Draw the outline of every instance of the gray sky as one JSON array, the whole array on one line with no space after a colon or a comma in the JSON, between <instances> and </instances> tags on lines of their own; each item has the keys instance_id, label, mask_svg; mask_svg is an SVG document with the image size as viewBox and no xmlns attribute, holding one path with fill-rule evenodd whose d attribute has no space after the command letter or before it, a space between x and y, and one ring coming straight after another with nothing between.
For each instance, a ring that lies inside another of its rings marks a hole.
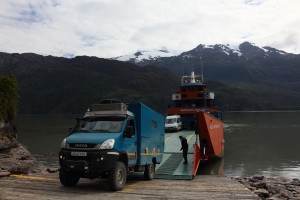
<instances>
[{"instance_id":1,"label":"gray sky","mask_svg":"<svg viewBox=\"0 0 300 200\"><path fill-rule=\"evenodd\" d=\"M60 0L0 0L0 52L17 53L32 52L37 54L70 57L81 55L95 56L106 58L134 53L139 50L167 49L171 51L188 51L201 44L211 45L216 44L224 44L237 45L245 41L251 42L259 46L271 46L290 53L300 53L300 0Z\"/></svg>"}]
</instances>

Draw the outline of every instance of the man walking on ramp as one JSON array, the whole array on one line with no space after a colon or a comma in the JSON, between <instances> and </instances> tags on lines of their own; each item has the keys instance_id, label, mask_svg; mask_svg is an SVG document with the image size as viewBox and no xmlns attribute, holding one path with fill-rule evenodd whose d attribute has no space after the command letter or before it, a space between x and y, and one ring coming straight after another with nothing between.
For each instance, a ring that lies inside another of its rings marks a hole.
<instances>
[{"instance_id":1,"label":"man walking on ramp","mask_svg":"<svg viewBox=\"0 0 300 200\"><path fill-rule=\"evenodd\" d=\"M183 153L184 163L182 164L188 164L187 160L188 146L187 139L185 137L181 136L179 136L179 138L181 142L181 147L180 152L182 149Z\"/></svg>"}]
</instances>

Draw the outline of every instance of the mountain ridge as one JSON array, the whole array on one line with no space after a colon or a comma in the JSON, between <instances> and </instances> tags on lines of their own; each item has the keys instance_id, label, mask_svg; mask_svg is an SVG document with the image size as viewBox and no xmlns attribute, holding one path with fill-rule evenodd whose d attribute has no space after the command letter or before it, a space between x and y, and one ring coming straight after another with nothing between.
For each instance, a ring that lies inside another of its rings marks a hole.
<instances>
[{"instance_id":1,"label":"mountain ridge","mask_svg":"<svg viewBox=\"0 0 300 200\"><path fill-rule=\"evenodd\" d=\"M215 45L207 48L203 45L199 45L190 51L184 52L177 56L167 57L160 57L156 59L144 59L136 63L133 59L128 61L142 66L149 65L153 65L165 68L179 76L188 72L193 68L196 69L197 73L201 73L201 68L203 65L204 71L204 76L211 80L219 80L228 83L241 82L254 83L257 81L264 84L274 84L274 79L280 80L286 82L292 81L293 82L297 81L300 76L300 54L292 54L281 51L271 47L264 47L264 49L254 46L250 42L245 42L239 45L240 52L236 52L236 50L227 48L227 50L224 45Z\"/></svg>"},{"instance_id":2,"label":"mountain ridge","mask_svg":"<svg viewBox=\"0 0 300 200\"><path fill-rule=\"evenodd\" d=\"M293 54L278 50L272 47L259 47L249 42L244 42L237 48L231 48L225 45L213 45L207 46L201 44L189 51L183 52L177 56L165 57L161 57L154 59L144 59L138 62L134 60L129 61L141 66L152 65L165 68L177 75L177 76L186 75L193 69L196 71L196 74L200 74L204 71L205 80L215 80L225 84L230 87L247 92L250 99L252 94L262 102L268 102L266 109L272 108L276 109L281 106L286 108L291 107L298 109L298 101L300 97L300 54ZM263 106L257 106L261 108L258 109L263 109ZM220 94L226 96L225 92Z\"/></svg>"},{"instance_id":3,"label":"mountain ridge","mask_svg":"<svg viewBox=\"0 0 300 200\"><path fill-rule=\"evenodd\" d=\"M244 42L237 46L226 44L227 45L222 44L208 45L200 44L195 48L194 49L196 50L200 48L201 49L210 49L219 48L223 53L228 55L233 54L237 54L235 55L242 56L244 52L246 55L249 51L251 47L253 51L253 52L258 51L265 52L266 56L268 56L268 54L273 54L280 53L278 54L300 55L298 54L288 53L282 50L279 50L275 48L267 46L263 46L261 47L257 46L253 43L248 42ZM141 61L153 60L166 57L171 57L178 56L181 54L185 54L193 50L188 51L184 52L175 51L171 51L167 49L156 49L152 50L141 50L134 53L130 55L123 55L111 58L111 59L115 60L124 61L129 61L134 63L143 65L144 63Z\"/></svg>"},{"instance_id":4,"label":"mountain ridge","mask_svg":"<svg viewBox=\"0 0 300 200\"><path fill-rule=\"evenodd\" d=\"M180 74L189 74L192 68L199 74L203 63L205 83L210 90L215 92L217 98L216 100L222 110L283 110L300 109L300 55L282 53L280 50L276 50L271 47L264 47L268 50L263 50L254 46L250 43L245 43L242 47L242 53L240 57L238 53L224 53L223 46L214 46L210 48L200 45L189 51L183 52L177 56L163 57L156 59L142 61L139 65L133 63L95 57L83 56L78 56L74 58L68 58L49 56L43 56L31 53L19 54L0 53L0 74L14 73L19 84L20 96L19 113L28 114L55 113L82 113L92 103L96 103L105 98L117 98L124 102L141 101L164 114L172 93L174 93L179 83ZM268 51L268 56L264 53Z\"/></svg>"}]
</instances>

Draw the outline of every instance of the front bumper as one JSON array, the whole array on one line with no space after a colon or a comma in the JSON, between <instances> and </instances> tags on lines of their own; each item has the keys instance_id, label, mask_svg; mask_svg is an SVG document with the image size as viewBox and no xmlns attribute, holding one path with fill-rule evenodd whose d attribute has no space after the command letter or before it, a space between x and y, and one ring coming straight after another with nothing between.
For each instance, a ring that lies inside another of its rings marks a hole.
<instances>
[{"instance_id":1,"label":"front bumper","mask_svg":"<svg viewBox=\"0 0 300 200\"><path fill-rule=\"evenodd\" d=\"M76 156L72 155L74 152L83 152L82 150L80 151L61 149L59 153L59 161L61 169L66 171L70 171L77 172L78 175L82 177L94 177L101 176L112 169L112 168L118 159L119 158L119 154L117 151L113 150L100 150L86 151L84 152L84 156L82 155L78 156L78 153L77 154Z\"/></svg>"},{"instance_id":2,"label":"front bumper","mask_svg":"<svg viewBox=\"0 0 300 200\"><path fill-rule=\"evenodd\" d=\"M165 127L165 131L167 132L176 131L179 129L176 127Z\"/></svg>"}]
</instances>

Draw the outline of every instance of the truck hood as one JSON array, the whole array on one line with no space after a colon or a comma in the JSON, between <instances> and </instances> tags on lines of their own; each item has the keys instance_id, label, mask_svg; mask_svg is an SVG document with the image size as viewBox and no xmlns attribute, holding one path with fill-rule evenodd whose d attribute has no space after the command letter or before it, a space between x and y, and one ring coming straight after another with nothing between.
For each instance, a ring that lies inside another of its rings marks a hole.
<instances>
[{"instance_id":1,"label":"truck hood","mask_svg":"<svg viewBox=\"0 0 300 200\"><path fill-rule=\"evenodd\" d=\"M121 134L122 133L74 133L68 136L66 141L68 144L71 143L78 143L95 144L101 144L105 141L109 139L114 139L118 138Z\"/></svg>"}]
</instances>

